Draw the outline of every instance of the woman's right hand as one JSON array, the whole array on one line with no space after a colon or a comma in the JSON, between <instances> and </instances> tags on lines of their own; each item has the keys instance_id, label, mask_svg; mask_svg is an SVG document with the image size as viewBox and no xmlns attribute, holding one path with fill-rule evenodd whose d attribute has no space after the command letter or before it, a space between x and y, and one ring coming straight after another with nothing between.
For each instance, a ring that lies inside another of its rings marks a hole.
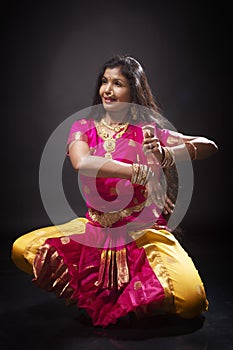
<instances>
[{"instance_id":1,"label":"woman's right hand","mask_svg":"<svg viewBox=\"0 0 233 350\"><path fill-rule=\"evenodd\" d=\"M149 125L148 127L144 127L143 134L144 134L144 138L142 146L143 146L143 151L147 157L153 158L154 162L155 163L159 162L160 163L162 162L164 155L163 148L158 138L154 136L154 134Z\"/></svg>"}]
</instances>

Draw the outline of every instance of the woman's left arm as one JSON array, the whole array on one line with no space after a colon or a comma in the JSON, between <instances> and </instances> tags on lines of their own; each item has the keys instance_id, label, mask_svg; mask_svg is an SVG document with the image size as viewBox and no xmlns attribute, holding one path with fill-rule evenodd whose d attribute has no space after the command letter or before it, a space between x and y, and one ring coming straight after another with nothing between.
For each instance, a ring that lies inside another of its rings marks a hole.
<instances>
[{"instance_id":1,"label":"woman's left arm","mask_svg":"<svg viewBox=\"0 0 233 350\"><path fill-rule=\"evenodd\" d=\"M218 147L215 142L211 140L206 137L200 136L195 136L185 135L181 133L172 131L170 133L173 139L176 140L173 144L165 142L166 146L162 146L161 141L150 132L146 131L144 135L143 148L145 154L152 153L156 158L159 163L163 164L164 158L167 153L170 157L173 153L175 157L175 161L183 161L188 160L205 159L213 155L218 151ZM165 152L167 148L170 152Z\"/></svg>"},{"instance_id":2,"label":"woman's left arm","mask_svg":"<svg viewBox=\"0 0 233 350\"><path fill-rule=\"evenodd\" d=\"M217 152L218 151L218 147L215 142L211 140L206 137L200 136L191 136L187 135L179 134L179 137L181 141L179 145L172 147L172 149L175 155L177 161L178 160L184 160L187 158L184 151L185 146L192 160L198 160L205 159L211 156Z\"/></svg>"}]
</instances>

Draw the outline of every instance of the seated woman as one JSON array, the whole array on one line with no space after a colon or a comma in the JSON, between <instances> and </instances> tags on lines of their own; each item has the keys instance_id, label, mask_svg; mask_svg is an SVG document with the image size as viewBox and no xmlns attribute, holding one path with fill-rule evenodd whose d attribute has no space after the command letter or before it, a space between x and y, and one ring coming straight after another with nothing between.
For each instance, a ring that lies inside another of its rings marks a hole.
<instances>
[{"instance_id":1,"label":"seated woman","mask_svg":"<svg viewBox=\"0 0 233 350\"><path fill-rule=\"evenodd\" d=\"M66 299L67 303L75 303L79 309L85 309L93 324L105 327L116 322L122 317L130 313L149 315L156 311L175 314L185 318L193 318L208 310L208 303L203 283L192 260L183 248L169 227L169 216L173 214L177 196L177 174L176 167L178 163L207 158L215 153L218 149L215 143L205 137L184 135L163 126L164 121L155 102L144 71L140 63L130 56L116 56L104 64L97 80L95 96L93 102L93 113L87 118L77 120L71 127L67 144L67 152L74 170L79 172L83 192L85 196L87 211L85 218L77 218L62 225L41 228L23 235L14 242L12 249L12 258L18 268L33 275L33 282L40 287Z\"/></svg>"}]
</instances>

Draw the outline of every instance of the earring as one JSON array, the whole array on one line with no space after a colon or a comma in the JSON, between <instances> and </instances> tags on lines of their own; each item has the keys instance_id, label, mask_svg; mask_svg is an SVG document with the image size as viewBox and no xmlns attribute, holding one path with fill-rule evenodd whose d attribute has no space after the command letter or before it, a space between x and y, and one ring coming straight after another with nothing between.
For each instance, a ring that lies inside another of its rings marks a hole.
<instances>
[{"instance_id":1,"label":"earring","mask_svg":"<svg viewBox=\"0 0 233 350\"><path fill-rule=\"evenodd\" d=\"M133 121L136 121L138 118L136 108L133 104L131 107L131 116Z\"/></svg>"}]
</instances>

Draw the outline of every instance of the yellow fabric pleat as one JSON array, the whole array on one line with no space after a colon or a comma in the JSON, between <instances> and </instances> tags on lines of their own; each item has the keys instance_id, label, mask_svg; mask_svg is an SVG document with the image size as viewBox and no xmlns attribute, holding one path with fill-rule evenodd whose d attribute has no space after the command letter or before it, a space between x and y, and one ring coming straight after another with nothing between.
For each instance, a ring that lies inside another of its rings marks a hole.
<instances>
[{"instance_id":1,"label":"yellow fabric pleat","mask_svg":"<svg viewBox=\"0 0 233 350\"><path fill-rule=\"evenodd\" d=\"M61 225L44 227L30 232L21 236L22 237L17 238L13 244L11 253L12 259L16 266L20 269L29 274L33 274L32 265L38 249L44 243L46 239L51 238L66 236L74 234L80 234L85 232L85 227L88 220L84 218L76 218L66 223Z\"/></svg>"},{"instance_id":2,"label":"yellow fabric pleat","mask_svg":"<svg viewBox=\"0 0 233 350\"><path fill-rule=\"evenodd\" d=\"M192 318L197 316L201 313L207 311L208 307L208 303L202 281L197 270L194 265L192 260L172 234L165 230L159 230L151 229L145 231L145 234L136 239L137 246L144 248L150 265L164 289L165 295L165 299L161 310L178 314L185 318Z\"/></svg>"}]
</instances>

